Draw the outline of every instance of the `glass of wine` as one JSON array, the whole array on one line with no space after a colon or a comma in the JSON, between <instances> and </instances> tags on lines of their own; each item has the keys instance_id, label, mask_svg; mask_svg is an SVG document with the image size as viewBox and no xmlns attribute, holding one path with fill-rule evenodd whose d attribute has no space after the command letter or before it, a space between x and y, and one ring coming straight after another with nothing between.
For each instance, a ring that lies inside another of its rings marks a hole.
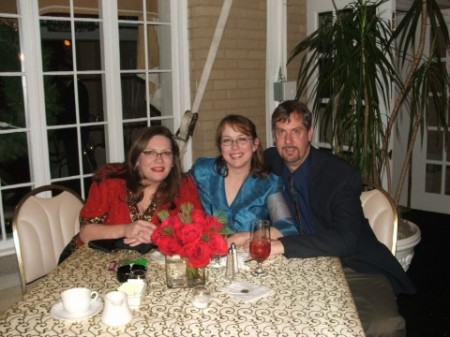
<instances>
[{"instance_id":1,"label":"glass of wine","mask_svg":"<svg viewBox=\"0 0 450 337\"><path fill-rule=\"evenodd\" d=\"M263 276L267 274L262 268L262 263L267 260L270 254L271 249L270 228L270 221L266 220L256 220L252 223L252 227L250 239L250 255L257 263L256 269L252 271L252 275L257 276Z\"/></svg>"}]
</instances>

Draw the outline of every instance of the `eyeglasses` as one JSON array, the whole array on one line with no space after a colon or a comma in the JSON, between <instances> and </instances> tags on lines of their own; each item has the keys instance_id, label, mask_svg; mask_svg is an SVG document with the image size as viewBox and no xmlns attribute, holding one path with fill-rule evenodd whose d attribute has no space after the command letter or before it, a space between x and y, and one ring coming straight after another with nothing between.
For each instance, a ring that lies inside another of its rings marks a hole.
<instances>
[{"instance_id":1,"label":"eyeglasses","mask_svg":"<svg viewBox=\"0 0 450 337\"><path fill-rule=\"evenodd\" d=\"M247 144L253 138L251 137L247 137L241 136L234 140L230 138L225 138L221 140L221 145L226 147L231 146L234 144L236 144L240 146L243 146Z\"/></svg>"},{"instance_id":2,"label":"eyeglasses","mask_svg":"<svg viewBox=\"0 0 450 337\"><path fill-rule=\"evenodd\" d=\"M294 179L292 175L289 178L289 193L292 199L293 204L295 211L295 217L297 228L300 234L302 234L303 233L302 228L302 224L300 207L298 203L298 194L294 184Z\"/></svg>"},{"instance_id":3,"label":"eyeglasses","mask_svg":"<svg viewBox=\"0 0 450 337\"><path fill-rule=\"evenodd\" d=\"M151 150L145 150L141 152L146 156L152 159L161 158L162 160L166 160L171 159L173 154L172 153L171 151L164 151L159 153L155 151Z\"/></svg>"}]
</instances>

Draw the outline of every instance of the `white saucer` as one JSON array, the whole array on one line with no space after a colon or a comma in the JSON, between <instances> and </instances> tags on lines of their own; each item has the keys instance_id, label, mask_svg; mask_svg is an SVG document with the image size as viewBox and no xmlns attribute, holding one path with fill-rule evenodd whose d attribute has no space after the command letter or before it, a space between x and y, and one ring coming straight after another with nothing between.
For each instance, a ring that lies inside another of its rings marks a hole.
<instances>
[{"instance_id":1,"label":"white saucer","mask_svg":"<svg viewBox=\"0 0 450 337\"><path fill-rule=\"evenodd\" d=\"M50 312L52 316L58 319L65 320L81 320L86 319L100 312L103 307L103 303L101 299L97 297L97 300L92 303L87 311L83 313L79 314L73 314L66 311L63 306L62 302L57 303L52 307Z\"/></svg>"},{"instance_id":2,"label":"white saucer","mask_svg":"<svg viewBox=\"0 0 450 337\"><path fill-rule=\"evenodd\" d=\"M150 252L149 256L151 260L161 263L164 263L165 261L165 255L160 252L160 251L155 249Z\"/></svg>"}]
</instances>

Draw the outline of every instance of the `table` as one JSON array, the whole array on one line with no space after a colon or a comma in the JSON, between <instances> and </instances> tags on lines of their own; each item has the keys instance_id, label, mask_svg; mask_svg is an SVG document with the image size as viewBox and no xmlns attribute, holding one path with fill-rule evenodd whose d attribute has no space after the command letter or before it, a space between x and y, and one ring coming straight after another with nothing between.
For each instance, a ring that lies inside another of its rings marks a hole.
<instances>
[{"instance_id":1,"label":"table","mask_svg":"<svg viewBox=\"0 0 450 337\"><path fill-rule=\"evenodd\" d=\"M21 301L0 316L0 335L4 337L11 336L178 336L334 336L364 336L360 321L340 263L338 258L326 257L303 259L287 259L282 256L272 257L263 264L269 275L266 277L254 278L247 269L239 272L239 279L252 281L274 290L274 294L250 303L240 301L233 296L218 290L230 283L224 276L224 269L208 269L208 278L207 285L212 291L212 302L207 309L196 309L191 302L192 289L167 289L165 282L165 270L164 265L148 258L147 287L140 309L133 311L133 321L122 327L109 327L101 322L101 312L84 321L71 321L55 319L50 313L51 307L58 302L61 291L73 287L81 286L96 290L102 296L120 286L113 271L108 270L109 262L127 259L135 259L143 257L138 252L121 250L114 253L106 253L90 248L81 248L43 279L41 283L27 293ZM250 267L254 266L252 261Z\"/></svg>"}]
</instances>

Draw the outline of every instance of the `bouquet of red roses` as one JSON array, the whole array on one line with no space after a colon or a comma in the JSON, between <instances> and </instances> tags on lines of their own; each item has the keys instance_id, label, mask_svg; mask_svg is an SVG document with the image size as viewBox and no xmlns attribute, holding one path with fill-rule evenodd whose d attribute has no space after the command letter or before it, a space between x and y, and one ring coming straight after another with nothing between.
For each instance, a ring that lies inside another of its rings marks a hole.
<instances>
[{"instance_id":1,"label":"bouquet of red roses","mask_svg":"<svg viewBox=\"0 0 450 337\"><path fill-rule=\"evenodd\" d=\"M211 258L217 255L225 255L228 249L226 240L224 236L227 232L226 226L216 216L206 215L201 209L193 209L192 203L186 203L181 205L179 214L175 216L169 216L167 209L157 214L162 221L160 226L153 232L151 240L156 245L163 254L171 256L177 254L184 258L186 258L190 267L199 268L208 265Z\"/></svg>"}]
</instances>

